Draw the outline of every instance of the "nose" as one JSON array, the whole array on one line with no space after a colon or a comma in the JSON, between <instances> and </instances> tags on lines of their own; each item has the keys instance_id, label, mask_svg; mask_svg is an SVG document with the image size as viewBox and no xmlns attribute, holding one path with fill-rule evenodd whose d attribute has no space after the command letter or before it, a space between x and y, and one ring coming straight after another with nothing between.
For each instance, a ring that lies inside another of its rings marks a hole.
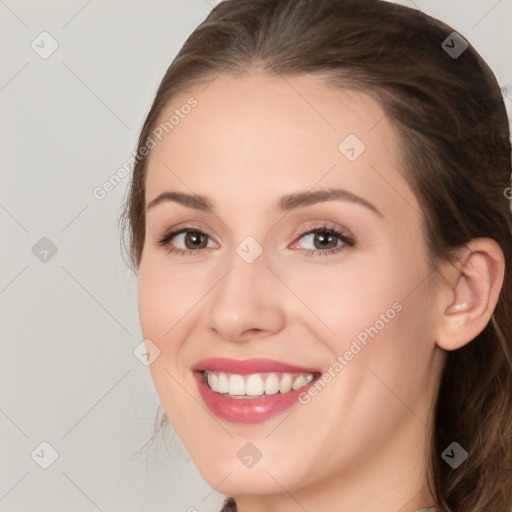
<instances>
[{"instance_id":1,"label":"nose","mask_svg":"<svg viewBox=\"0 0 512 512\"><path fill-rule=\"evenodd\" d=\"M263 338L279 332L284 328L285 322L284 297L281 297L282 291L279 287L279 282L265 264L265 260L261 255L254 263L248 263L235 254L230 269L215 287L209 295L205 313L208 330L223 339L232 342L241 342L256 338Z\"/></svg>"}]
</instances>

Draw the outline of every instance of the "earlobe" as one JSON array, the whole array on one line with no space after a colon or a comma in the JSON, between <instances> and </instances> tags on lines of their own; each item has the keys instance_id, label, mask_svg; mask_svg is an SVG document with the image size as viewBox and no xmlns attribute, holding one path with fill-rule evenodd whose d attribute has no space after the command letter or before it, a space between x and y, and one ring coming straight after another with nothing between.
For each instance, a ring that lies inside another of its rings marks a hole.
<instances>
[{"instance_id":1,"label":"earlobe","mask_svg":"<svg viewBox=\"0 0 512 512\"><path fill-rule=\"evenodd\" d=\"M446 280L445 287L449 287L441 297L450 297L444 304L440 304L442 311L436 337L436 342L439 347L449 351L458 349L470 342L481 333L489 321L497 303L503 282L505 265L503 252L498 244L493 240L485 238L473 239L463 250L465 255L460 258L459 262L451 272L451 278Z\"/></svg>"}]
</instances>

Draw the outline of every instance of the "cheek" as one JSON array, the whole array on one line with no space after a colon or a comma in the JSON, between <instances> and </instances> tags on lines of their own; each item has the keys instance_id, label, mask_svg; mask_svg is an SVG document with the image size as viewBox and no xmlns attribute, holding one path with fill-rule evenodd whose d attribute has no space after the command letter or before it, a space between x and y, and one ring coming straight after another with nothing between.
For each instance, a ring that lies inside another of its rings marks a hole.
<instances>
[{"instance_id":1,"label":"cheek","mask_svg":"<svg viewBox=\"0 0 512 512\"><path fill-rule=\"evenodd\" d=\"M165 261L166 256L158 254L148 254L143 257L139 270L138 289L138 302L140 322L144 337L155 338L156 343L172 336L175 328L193 307L204 292L204 286L198 275L185 266L174 266Z\"/></svg>"},{"instance_id":2,"label":"cheek","mask_svg":"<svg viewBox=\"0 0 512 512\"><path fill-rule=\"evenodd\" d=\"M302 319L315 329L315 335L324 341L337 353L347 348L351 340L359 336L363 341L368 329L374 327L380 332L389 329L389 325L399 322L400 311L413 295L409 294L426 276L420 259L413 264L404 264L399 255L384 251L380 255L369 257L348 258L337 265L314 264L301 262L298 265L278 268L278 273L293 293L289 294L288 304L302 314Z\"/></svg>"},{"instance_id":3,"label":"cheek","mask_svg":"<svg viewBox=\"0 0 512 512\"><path fill-rule=\"evenodd\" d=\"M176 307L174 295L165 278L147 263L141 266L139 271L138 290L138 302L140 322L144 337L154 337L158 338L162 337L166 330L170 328L169 321L171 317L165 314L166 310L171 316Z\"/></svg>"},{"instance_id":4,"label":"cheek","mask_svg":"<svg viewBox=\"0 0 512 512\"><path fill-rule=\"evenodd\" d=\"M342 295L344 308L338 318L336 342L332 347L338 355L343 356L343 369L331 390L330 401L344 400L345 410L351 410L352 423L342 425L350 429L349 435L357 437L358 432L374 431L376 438L383 442L401 423L412 416L411 410L426 421L428 393L432 385L432 370L435 354L434 305L429 299L429 291L425 270L421 264L403 266L398 258L393 263L379 268L380 272L373 272L369 267L357 283L352 281L354 292Z\"/></svg>"},{"instance_id":5,"label":"cheek","mask_svg":"<svg viewBox=\"0 0 512 512\"><path fill-rule=\"evenodd\" d=\"M334 402L341 400L350 402L359 401L368 410L379 411L384 417L396 409L382 409L386 395L396 401L395 397L386 386L414 402L424 390L434 351L434 308L429 298L427 265L417 250L412 247L406 260L398 251L369 259L336 267L319 265L315 268L281 269L283 279L301 300L295 312L297 320L312 330L319 354L323 354L324 372L330 370L337 378L328 399Z\"/></svg>"},{"instance_id":6,"label":"cheek","mask_svg":"<svg viewBox=\"0 0 512 512\"><path fill-rule=\"evenodd\" d=\"M187 342L191 337L191 331L200 326L201 309L205 303L206 294L215 282L215 272L205 269L200 272L185 263L179 265L166 259L173 257L149 251L143 257L139 270L138 289L138 302L139 316L143 337L150 340L157 346L160 352L159 357L151 364L150 369L158 391L177 396L181 394L179 382L195 388L195 383L190 380L191 374L188 369L191 361L189 352L193 349L193 345Z\"/></svg>"},{"instance_id":7,"label":"cheek","mask_svg":"<svg viewBox=\"0 0 512 512\"><path fill-rule=\"evenodd\" d=\"M184 341L187 337L187 315L198 299L199 290L198 283L191 282L190 272L178 271L164 265L151 255L145 255L139 269L138 294L139 318L144 339L148 339L158 347L159 355L149 367L153 381L167 416L178 436L186 438L187 430L182 427L193 423L195 416L201 414L201 410L196 410L196 403L190 397L186 390L194 388L195 384L187 367L180 359L183 355Z\"/></svg>"},{"instance_id":8,"label":"cheek","mask_svg":"<svg viewBox=\"0 0 512 512\"><path fill-rule=\"evenodd\" d=\"M184 285L185 278L180 278L173 272L165 272L161 265L156 262L152 261L151 257L146 257L141 263L139 270L138 291L138 301L139 317L143 338L156 346L158 351L158 356L149 367L157 391L166 410L166 404L171 398L174 402L180 395L177 381L181 382L188 377L183 366L178 364L184 337L181 331L185 322L180 322L186 315L190 307L189 303L193 303L192 291L193 287Z\"/></svg>"}]
</instances>

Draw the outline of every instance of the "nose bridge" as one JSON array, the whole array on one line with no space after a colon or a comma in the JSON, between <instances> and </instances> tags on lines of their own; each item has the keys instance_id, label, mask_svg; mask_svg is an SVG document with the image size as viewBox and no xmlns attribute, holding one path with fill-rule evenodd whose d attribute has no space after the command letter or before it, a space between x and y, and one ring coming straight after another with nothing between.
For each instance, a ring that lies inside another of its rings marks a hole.
<instances>
[{"instance_id":1,"label":"nose bridge","mask_svg":"<svg viewBox=\"0 0 512 512\"><path fill-rule=\"evenodd\" d=\"M239 340L255 333L274 333L282 329L285 319L284 311L278 298L279 294L276 281L267 267L267 259L262 251L256 255L254 241L246 240L239 245L229 262L229 268L214 288L209 301L206 319L208 328L224 338L233 341Z\"/></svg>"}]
</instances>

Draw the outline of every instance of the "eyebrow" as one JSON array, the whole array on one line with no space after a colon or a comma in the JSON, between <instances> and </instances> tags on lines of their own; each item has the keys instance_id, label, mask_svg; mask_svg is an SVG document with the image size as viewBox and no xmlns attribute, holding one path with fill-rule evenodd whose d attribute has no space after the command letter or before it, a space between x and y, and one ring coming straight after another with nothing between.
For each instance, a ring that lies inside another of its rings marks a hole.
<instances>
[{"instance_id":1,"label":"eyebrow","mask_svg":"<svg viewBox=\"0 0 512 512\"><path fill-rule=\"evenodd\" d=\"M177 203L187 207L203 211L214 210L214 205L203 196L173 191L165 191L152 200L146 207L146 212L152 208L160 204L168 201Z\"/></svg>"},{"instance_id":2,"label":"eyebrow","mask_svg":"<svg viewBox=\"0 0 512 512\"><path fill-rule=\"evenodd\" d=\"M365 207L380 217L384 216L373 204L361 197L349 191L337 188L332 189L298 192L282 196L275 205L278 212L288 212L295 209L323 202L338 200L351 202ZM196 209L202 211L210 211L214 210L214 205L205 196L174 191L165 191L152 200L146 207L146 212L152 208L160 204L168 201L177 203L189 208Z\"/></svg>"}]
</instances>

